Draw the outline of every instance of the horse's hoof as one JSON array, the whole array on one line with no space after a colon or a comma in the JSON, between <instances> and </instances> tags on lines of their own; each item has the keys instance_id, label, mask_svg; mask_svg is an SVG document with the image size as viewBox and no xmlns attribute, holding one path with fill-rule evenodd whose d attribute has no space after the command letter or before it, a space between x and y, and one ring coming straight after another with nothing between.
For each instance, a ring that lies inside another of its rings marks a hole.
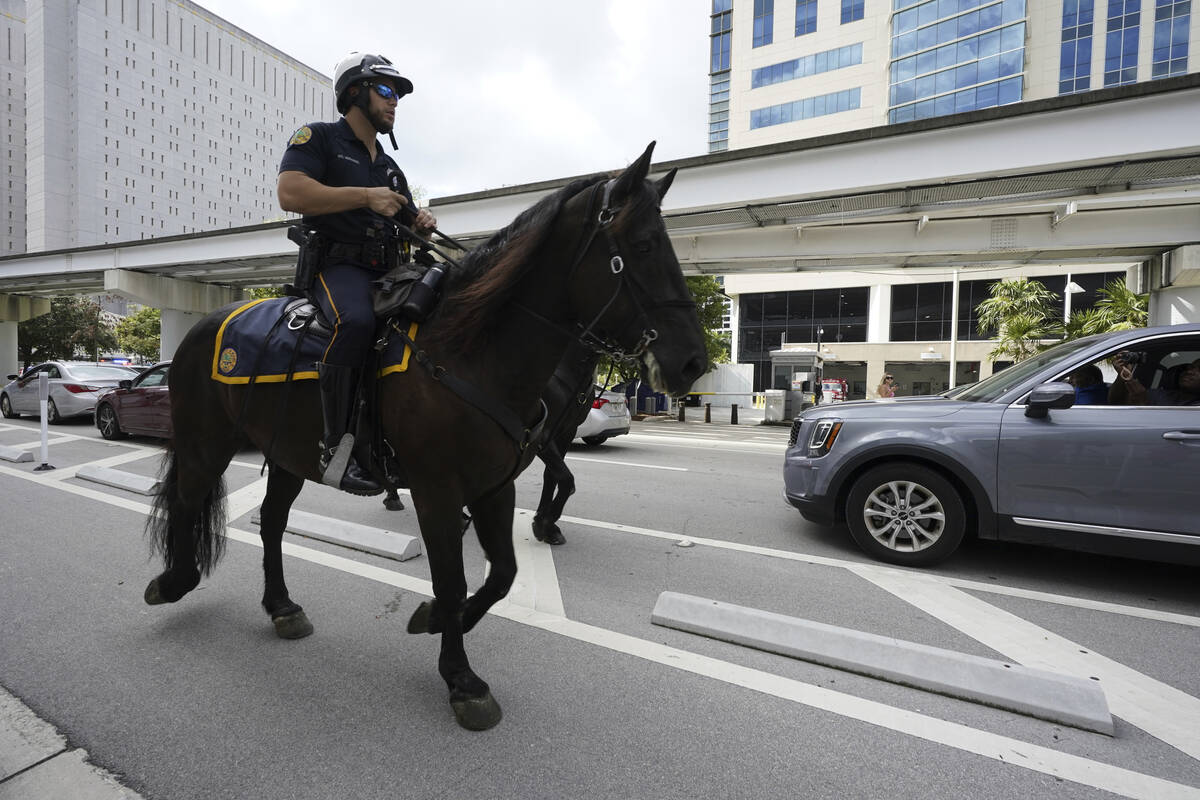
<instances>
[{"instance_id":1,"label":"horse's hoof","mask_svg":"<svg viewBox=\"0 0 1200 800\"><path fill-rule=\"evenodd\" d=\"M277 636L284 639L299 639L309 636L314 632L314 628L303 610L272 618L273 623Z\"/></svg>"},{"instance_id":2,"label":"horse's hoof","mask_svg":"<svg viewBox=\"0 0 1200 800\"><path fill-rule=\"evenodd\" d=\"M533 526L533 531L536 539L549 545L561 545L567 543L558 526L554 524L548 524L546 525L537 525Z\"/></svg>"},{"instance_id":3,"label":"horse's hoof","mask_svg":"<svg viewBox=\"0 0 1200 800\"><path fill-rule=\"evenodd\" d=\"M384 506L387 510L396 511L401 511L405 509L404 503L397 497L389 496L382 501Z\"/></svg>"},{"instance_id":4,"label":"horse's hoof","mask_svg":"<svg viewBox=\"0 0 1200 800\"><path fill-rule=\"evenodd\" d=\"M160 591L158 578L156 577L150 581L145 590L144 595L144 601L150 605L154 605L163 604L167 602L161 595Z\"/></svg>"},{"instance_id":5,"label":"horse's hoof","mask_svg":"<svg viewBox=\"0 0 1200 800\"><path fill-rule=\"evenodd\" d=\"M458 724L465 729L475 731L482 731L490 729L500 722L502 715L501 708L488 690L482 697L458 699L451 699L451 704Z\"/></svg>"},{"instance_id":6,"label":"horse's hoof","mask_svg":"<svg viewBox=\"0 0 1200 800\"><path fill-rule=\"evenodd\" d=\"M423 601L414 612L407 625L407 632L411 634L426 633L430 633L430 624L432 607L432 603L428 601Z\"/></svg>"}]
</instances>

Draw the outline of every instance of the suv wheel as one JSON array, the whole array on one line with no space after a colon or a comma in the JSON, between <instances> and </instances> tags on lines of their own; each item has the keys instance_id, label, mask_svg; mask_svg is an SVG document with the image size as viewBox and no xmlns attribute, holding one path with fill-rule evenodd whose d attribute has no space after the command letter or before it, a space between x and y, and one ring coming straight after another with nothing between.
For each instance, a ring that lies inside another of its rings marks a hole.
<instances>
[{"instance_id":1,"label":"suv wheel","mask_svg":"<svg viewBox=\"0 0 1200 800\"><path fill-rule=\"evenodd\" d=\"M873 468L861 476L854 484L848 496L845 515L853 539L862 550L873 557L890 563L912 566L931 565L947 557L959 546L965 533L966 515L963 501L957 489L937 472L914 463L899 462Z\"/></svg>"}]
</instances>

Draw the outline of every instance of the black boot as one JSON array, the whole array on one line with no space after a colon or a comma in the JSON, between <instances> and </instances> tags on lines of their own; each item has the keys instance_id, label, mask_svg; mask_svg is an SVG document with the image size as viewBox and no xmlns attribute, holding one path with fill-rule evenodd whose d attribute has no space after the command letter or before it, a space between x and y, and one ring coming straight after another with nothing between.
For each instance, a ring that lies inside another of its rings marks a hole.
<instances>
[{"instance_id":1,"label":"black boot","mask_svg":"<svg viewBox=\"0 0 1200 800\"><path fill-rule=\"evenodd\" d=\"M353 454L354 438L348 429L357 387L358 369L349 367L318 363L320 390L323 408L324 434L320 459L320 467L323 475L322 482L356 495L369 496L381 493L383 489L371 474L358 465Z\"/></svg>"}]
</instances>

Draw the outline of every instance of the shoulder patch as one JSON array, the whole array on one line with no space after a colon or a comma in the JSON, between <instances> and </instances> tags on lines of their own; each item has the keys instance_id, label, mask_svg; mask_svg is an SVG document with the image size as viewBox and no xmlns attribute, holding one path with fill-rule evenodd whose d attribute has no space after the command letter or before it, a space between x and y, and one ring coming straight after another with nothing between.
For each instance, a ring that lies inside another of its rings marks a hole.
<instances>
[{"instance_id":1,"label":"shoulder patch","mask_svg":"<svg viewBox=\"0 0 1200 800\"><path fill-rule=\"evenodd\" d=\"M312 131L309 126L302 126L295 131L288 142L289 145L301 145L306 143L311 139Z\"/></svg>"}]
</instances>

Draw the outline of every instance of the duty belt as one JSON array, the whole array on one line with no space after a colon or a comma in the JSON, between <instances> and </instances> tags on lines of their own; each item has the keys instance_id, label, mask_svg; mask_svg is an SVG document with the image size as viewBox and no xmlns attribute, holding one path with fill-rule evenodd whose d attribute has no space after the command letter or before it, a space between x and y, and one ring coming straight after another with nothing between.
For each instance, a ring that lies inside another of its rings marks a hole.
<instances>
[{"instance_id":1,"label":"duty belt","mask_svg":"<svg viewBox=\"0 0 1200 800\"><path fill-rule=\"evenodd\" d=\"M334 242L329 245L327 251L327 260L346 260L385 271L392 269L407 260L409 248L407 242L381 242L376 241L357 244Z\"/></svg>"}]
</instances>

